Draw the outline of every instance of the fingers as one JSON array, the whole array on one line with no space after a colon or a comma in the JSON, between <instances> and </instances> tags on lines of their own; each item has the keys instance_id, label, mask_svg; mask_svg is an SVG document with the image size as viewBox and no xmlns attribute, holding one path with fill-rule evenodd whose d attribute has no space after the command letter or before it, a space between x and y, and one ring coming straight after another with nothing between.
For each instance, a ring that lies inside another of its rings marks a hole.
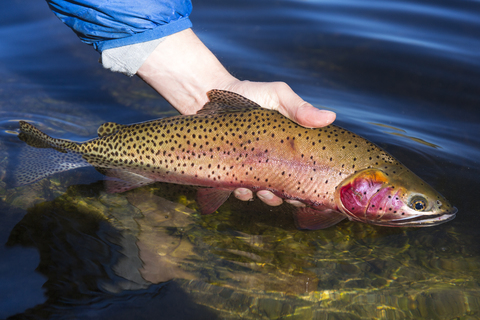
<instances>
[{"instance_id":1,"label":"fingers","mask_svg":"<svg viewBox=\"0 0 480 320\"><path fill-rule=\"evenodd\" d=\"M283 202L283 200L275 195L269 191L265 190L260 190L262 191L258 191L257 194L258 198L268 205L273 206L278 206L282 204Z\"/></svg>"},{"instance_id":2,"label":"fingers","mask_svg":"<svg viewBox=\"0 0 480 320\"><path fill-rule=\"evenodd\" d=\"M305 207L307 206L303 203L299 201L295 200L286 200L284 201L296 207Z\"/></svg>"},{"instance_id":3,"label":"fingers","mask_svg":"<svg viewBox=\"0 0 480 320\"><path fill-rule=\"evenodd\" d=\"M312 128L323 127L329 125L335 120L336 116L334 112L326 110L319 110L312 105L306 102L291 89L287 84L281 82L274 85L278 96L278 111L304 127Z\"/></svg>"},{"instance_id":4,"label":"fingers","mask_svg":"<svg viewBox=\"0 0 480 320\"><path fill-rule=\"evenodd\" d=\"M334 112L326 110L320 110L305 101L299 96L284 82L273 82L269 83L242 81L237 80L221 88L238 93L254 101L263 107L276 110L297 123L305 127L312 128L327 126L335 120L336 116ZM267 190L262 190L257 192L257 196L268 205L275 206L282 204L283 200ZM253 193L249 189L239 188L234 191L234 196L241 200L246 201L253 199ZM305 206L303 203L295 200L286 200L286 202L298 207Z\"/></svg>"},{"instance_id":5,"label":"fingers","mask_svg":"<svg viewBox=\"0 0 480 320\"><path fill-rule=\"evenodd\" d=\"M330 124L335 120L336 116L334 112L326 110L320 110L308 103L304 101L304 103L295 109L290 111L295 112L295 115L291 117L292 120L305 127L310 128L315 128L322 127L326 126Z\"/></svg>"},{"instance_id":6,"label":"fingers","mask_svg":"<svg viewBox=\"0 0 480 320\"><path fill-rule=\"evenodd\" d=\"M224 88L240 94L254 101L263 107L276 110L292 120L305 127L312 128L322 127L328 125L334 121L337 115L334 112L326 110L320 110L305 101L299 96L284 82L260 82L240 81L238 80Z\"/></svg>"},{"instance_id":7,"label":"fingers","mask_svg":"<svg viewBox=\"0 0 480 320\"><path fill-rule=\"evenodd\" d=\"M257 194L258 198L268 205L273 206L277 206L282 204L284 201L280 198L276 196L271 192L266 190L262 190L257 192ZM253 194L251 190L244 188L239 188L234 191L234 196L238 199L244 201L254 200L253 199Z\"/></svg>"},{"instance_id":8,"label":"fingers","mask_svg":"<svg viewBox=\"0 0 480 320\"><path fill-rule=\"evenodd\" d=\"M238 188L234 190L234 196L238 199L244 201L248 201L253 200L253 194L251 190L244 188Z\"/></svg>"},{"instance_id":9,"label":"fingers","mask_svg":"<svg viewBox=\"0 0 480 320\"><path fill-rule=\"evenodd\" d=\"M258 198L268 205L273 206L278 206L282 204L283 200L275 195L271 192L266 190L262 190L257 192ZM251 190L244 188L239 188L234 191L234 196L238 199L244 201L248 201L253 200L253 193ZM296 200L284 200L288 203L294 206L299 207L303 207L306 205L301 202Z\"/></svg>"}]
</instances>

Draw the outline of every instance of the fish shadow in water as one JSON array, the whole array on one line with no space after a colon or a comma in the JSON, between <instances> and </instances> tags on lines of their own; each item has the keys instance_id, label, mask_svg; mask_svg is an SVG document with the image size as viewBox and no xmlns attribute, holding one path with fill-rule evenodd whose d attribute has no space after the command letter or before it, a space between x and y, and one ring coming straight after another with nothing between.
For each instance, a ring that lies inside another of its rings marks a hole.
<instances>
[{"instance_id":1,"label":"fish shadow in water","mask_svg":"<svg viewBox=\"0 0 480 320\"><path fill-rule=\"evenodd\" d=\"M103 187L101 181L93 184L71 186L66 193L52 201L39 203L28 209L26 216L12 229L6 246L36 247L40 254L40 262L36 270L46 276L47 280L43 286L47 298L46 302L29 309L22 314L13 315L10 319L65 317L103 319L108 318L127 319L136 318L140 307L142 311L142 319L156 319L160 313L163 319L218 319L217 315L208 308L194 302L183 288L185 280L180 279L159 283L153 283L144 279L140 273L143 263L138 253L136 233L130 230L136 216L123 195L107 195L101 191ZM107 211L121 211L122 207L129 207L115 216Z\"/></svg>"},{"instance_id":2,"label":"fish shadow in water","mask_svg":"<svg viewBox=\"0 0 480 320\"><path fill-rule=\"evenodd\" d=\"M67 313L78 318L97 309L98 318L113 317L128 318L128 306L142 307L146 316L158 314L162 309L168 309L168 312L161 311L163 319L217 319L216 315L208 308L196 303L184 290L185 283L194 278L178 268L169 274L170 278L159 281L147 281L142 273L150 262L139 252L149 244L140 236L144 229L134 230L136 224L146 216L147 212L134 210L140 204L149 205L149 200L158 199L160 195L171 200L158 201L164 210L157 210L154 215L163 217L167 222L155 220L154 229L162 225L167 232L161 240L170 247L177 237L175 230L191 227L203 229L195 223L205 223L210 226L217 225L217 229L236 228L232 232L259 232L267 224L274 227L296 230L292 216L284 208L272 208L259 201L243 202L233 197L227 201L220 211L204 217L193 210L178 213L177 201L191 208L197 207L194 200L197 188L188 186L160 183L130 191L123 194L108 194L104 192L102 181L86 185L73 185L61 196L35 205L27 210L27 215L13 228L6 246L24 246L38 248L40 255L40 262L37 271L46 276L47 280L43 286L46 291L47 301L28 310L23 314L14 315L12 319L28 316L53 317ZM155 264L154 269L165 267L162 273L168 272L166 264ZM177 218L185 212L193 219ZM106 303L110 304L108 308L100 307ZM153 230L158 234L162 230ZM177 250L180 245L174 245Z\"/></svg>"}]
</instances>

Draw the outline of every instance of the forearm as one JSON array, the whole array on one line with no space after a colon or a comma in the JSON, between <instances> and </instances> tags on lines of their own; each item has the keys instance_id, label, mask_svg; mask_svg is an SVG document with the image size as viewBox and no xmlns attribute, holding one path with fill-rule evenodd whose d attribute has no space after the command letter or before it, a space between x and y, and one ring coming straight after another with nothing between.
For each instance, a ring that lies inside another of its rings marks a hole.
<instances>
[{"instance_id":1,"label":"forearm","mask_svg":"<svg viewBox=\"0 0 480 320\"><path fill-rule=\"evenodd\" d=\"M141 78L158 92L174 107L182 114L195 114L208 100L205 92L215 88L228 88L238 81L223 66L208 48L201 42L190 28L167 37L154 51L140 68L137 73Z\"/></svg>"},{"instance_id":2,"label":"forearm","mask_svg":"<svg viewBox=\"0 0 480 320\"><path fill-rule=\"evenodd\" d=\"M161 43L157 47L140 68L137 73L140 77L158 92L182 114L192 114L200 110L208 100L206 94L210 89L219 89L232 91L244 96L266 108L277 110L294 121L306 127L321 127L329 124L335 119L335 115L332 111L319 110L303 100L286 84L282 82L257 82L241 81L232 76L228 72L208 48L198 38L190 28L169 36Z\"/></svg>"},{"instance_id":3,"label":"forearm","mask_svg":"<svg viewBox=\"0 0 480 320\"><path fill-rule=\"evenodd\" d=\"M84 42L91 44L101 53L105 68L130 75L137 74L167 100L182 114L195 114L208 100L206 93L212 89L221 89L236 92L266 108L277 110L294 121L305 127L319 127L327 125L335 120L335 114L329 111L319 110L299 97L288 85L282 82L257 82L241 81L232 76L209 50L189 28L191 24L188 18L191 10L190 0L170 0L166 1L144 0L134 3L128 0L109 2L98 1L98 6L91 6L88 1L66 0L47 0L50 7L60 19L74 30ZM269 205L279 205L283 201L267 190L261 190L256 194ZM240 199L247 200L252 199L252 192L247 189L236 189L235 196ZM164 41L157 45L163 37Z\"/></svg>"}]
</instances>

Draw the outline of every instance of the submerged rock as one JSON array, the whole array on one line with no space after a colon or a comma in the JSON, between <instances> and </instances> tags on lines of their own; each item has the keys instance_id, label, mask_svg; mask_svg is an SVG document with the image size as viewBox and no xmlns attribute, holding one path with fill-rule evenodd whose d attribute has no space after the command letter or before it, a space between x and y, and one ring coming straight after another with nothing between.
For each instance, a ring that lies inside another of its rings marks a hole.
<instances>
[{"instance_id":1,"label":"submerged rock","mask_svg":"<svg viewBox=\"0 0 480 320\"><path fill-rule=\"evenodd\" d=\"M202 216L196 211L195 188L167 184L157 184L120 194L106 194L101 183L70 186L66 192L50 201L43 201L28 208L26 215L11 232L8 245L34 246L39 250L41 259L38 270L49 279L45 284L48 301L29 311L35 313L63 314L66 305L77 314L82 314L94 305L110 304L109 315L117 314L124 304L142 300L148 310L149 301L157 301L159 293L172 286L190 301L191 310L201 310L202 314L225 319L311 319L436 318L480 315L480 290L476 275L480 263L468 245L460 246L453 226L432 230L389 229L352 223L344 223L330 229L306 232L297 230L287 206L271 208L258 201L243 203L232 199L215 215ZM33 191L19 189L9 206L30 199ZM45 199L52 196L45 186L34 190L36 199Z\"/></svg>"}]
</instances>

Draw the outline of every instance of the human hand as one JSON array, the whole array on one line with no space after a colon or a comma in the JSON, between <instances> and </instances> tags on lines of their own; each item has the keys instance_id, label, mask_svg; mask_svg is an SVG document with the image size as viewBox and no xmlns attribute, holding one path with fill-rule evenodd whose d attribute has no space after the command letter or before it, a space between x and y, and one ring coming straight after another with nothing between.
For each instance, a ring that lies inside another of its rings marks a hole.
<instances>
[{"instance_id":1,"label":"human hand","mask_svg":"<svg viewBox=\"0 0 480 320\"><path fill-rule=\"evenodd\" d=\"M272 82L268 83L262 82L241 81L236 79L232 82L227 84L223 87L219 88L237 93L255 102L261 106L270 109L276 110L297 123L305 127L312 128L322 127L330 124L335 120L336 114L330 111L318 109L306 102L293 91L286 83L280 82ZM277 206L282 204L284 200L267 190L262 190L257 192L257 196L265 203L272 206ZM253 194L251 190L244 188L239 188L234 191L235 198L245 201L253 200ZM305 204L294 200L286 200L291 204L299 207Z\"/></svg>"},{"instance_id":2,"label":"human hand","mask_svg":"<svg viewBox=\"0 0 480 320\"><path fill-rule=\"evenodd\" d=\"M276 110L295 122L307 128L315 128L327 126L335 120L336 114L331 111L318 109L309 103L305 101L299 96L284 82L260 82L242 81L235 79L234 81L226 84L221 88L215 88L235 92L255 102L261 106L268 109Z\"/></svg>"},{"instance_id":3,"label":"human hand","mask_svg":"<svg viewBox=\"0 0 480 320\"><path fill-rule=\"evenodd\" d=\"M282 82L272 82L268 83L260 82L241 81L232 76L189 28L188 29L170 36L149 56L137 73L142 79L150 85L177 109L181 114L193 114L200 110L208 100L206 93L212 89L220 89L235 92L255 102L263 107L276 110L301 125L310 128L326 126L335 120L335 112L317 109L303 100L286 84ZM257 191L257 196L268 205L275 206L282 204L283 200L267 190ZM242 188L234 190L234 195L241 200L247 201L253 198L252 190ZM292 200L286 201L297 206L304 206L300 202Z\"/></svg>"}]
</instances>

